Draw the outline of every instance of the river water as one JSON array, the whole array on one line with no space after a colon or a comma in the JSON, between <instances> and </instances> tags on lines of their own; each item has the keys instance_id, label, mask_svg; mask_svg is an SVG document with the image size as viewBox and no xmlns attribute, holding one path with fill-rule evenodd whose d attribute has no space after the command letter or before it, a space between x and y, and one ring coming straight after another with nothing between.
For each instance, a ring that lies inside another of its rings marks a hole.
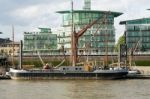
<instances>
[{"instance_id":1,"label":"river water","mask_svg":"<svg viewBox=\"0 0 150 99\"><path fill-rule=\"evenodd\" d=\"M45 80L39 81L29 81L7 80L0 80L0 99L150 99L150 80L92 80L50 80L52 81L48 80L44 81Z\"/></svg>"}]
</instances>

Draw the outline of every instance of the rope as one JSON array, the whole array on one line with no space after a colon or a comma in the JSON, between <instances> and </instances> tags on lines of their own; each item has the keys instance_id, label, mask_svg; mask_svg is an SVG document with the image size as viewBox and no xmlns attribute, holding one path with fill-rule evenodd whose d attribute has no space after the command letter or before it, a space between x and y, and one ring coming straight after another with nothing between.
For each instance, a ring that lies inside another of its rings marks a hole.
<instances>
[{"instance_id":1,"label":"rope","mask_svg":"<svg viewBox=\"0 0 150 99\"><path fill-rule=\"evenodd\" d=\"M41 57L39 53L39 51L37 51L38 56L43 66L45 65L45 64Z\"/></svg>"},{"instance_id":2,"label":"rope","mask_svg":"<svg viewBox=\"0 0 150 99\"><path fill-rule=\"evenodd\" d=\"M61 63L54 67L55 68L57 68L61 66L65 61L65 58Z\"/></svg>"}]
</instances>

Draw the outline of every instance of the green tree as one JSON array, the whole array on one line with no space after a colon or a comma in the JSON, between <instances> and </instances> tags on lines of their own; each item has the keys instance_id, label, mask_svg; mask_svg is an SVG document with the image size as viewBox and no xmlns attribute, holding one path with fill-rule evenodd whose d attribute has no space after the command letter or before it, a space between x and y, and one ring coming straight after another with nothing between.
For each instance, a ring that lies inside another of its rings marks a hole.
<instances>
[{"instance_id":1,"label":"green tree","mask_svg":"<svg viewBox=\"0 0 150 99\"><path fill-rule=\"evenodd\" d=\"M124 44L125 42L125 36L124 35L120 37L119 38L119 39L116 45L115 46L115 51L118 52L119 50L119 48L120 44Z\"/></svg>"}]
</instances>

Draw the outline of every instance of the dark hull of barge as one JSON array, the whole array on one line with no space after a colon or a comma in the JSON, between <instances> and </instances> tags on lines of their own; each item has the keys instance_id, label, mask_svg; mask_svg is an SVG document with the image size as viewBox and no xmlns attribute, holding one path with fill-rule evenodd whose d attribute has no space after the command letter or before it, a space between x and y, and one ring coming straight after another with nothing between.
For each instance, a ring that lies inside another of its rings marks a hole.
<instances>
[{"instance_id":1,"label":"dark hull of barge","mask_svg":"<svg viewBox=\"0 0 150 99\"><path fill-rule=\"evenodd\" d=\"M18 73L13 72L11 73L10 74L12 79L18 79L29 80L33 80L31 79L36 80L34 79L41 80L59 80L74 79L85 79L89 80L96 79L94 80L103 79L120 79L126 77L126 76L128 72L122 72L104 73L106 72L102 73L88 72L77 72L79 73L73 72L40 72L42 73L38 72L35 72L21 73L22 72Z\"/></svg>"}]
</instances>

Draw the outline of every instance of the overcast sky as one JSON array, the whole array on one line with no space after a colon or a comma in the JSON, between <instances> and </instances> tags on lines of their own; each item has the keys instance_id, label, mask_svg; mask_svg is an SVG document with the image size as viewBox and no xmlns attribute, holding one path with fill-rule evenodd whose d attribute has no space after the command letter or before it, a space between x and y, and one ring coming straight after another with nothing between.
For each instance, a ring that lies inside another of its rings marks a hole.
<instances>
[{"instance_id":1,"label":"overcast sky","mask_svg":"<svg viewBox=\"0 0 150 99\"><path fill-rule=\"evenodd\" d=\"M19 41L19 40L23 39L23 32L26 31L36 31L38 26L39 27L48 27L53 28L54 31L56 27L58 29L61 25L61 15L60 15L54 12L62 10L67 10L71 8L70 3L71 0L0 0L0 32L3 32L3 34L0 34L0 38L12 38L12 31L11 27L13 23L15 30L15 41ZM120 12L125 13L115 19L116 37L117 40L121 34L122 35L124 31L124 26L119 25L119 22L125 20L137 19L139 18L150 17L150 11L146 10L146 9L150 8L150 0L91 0L91 6L92 10L112 11ZM82 9L84 0L73 0L75 9Z\"/></svg>"}]
</instances>

